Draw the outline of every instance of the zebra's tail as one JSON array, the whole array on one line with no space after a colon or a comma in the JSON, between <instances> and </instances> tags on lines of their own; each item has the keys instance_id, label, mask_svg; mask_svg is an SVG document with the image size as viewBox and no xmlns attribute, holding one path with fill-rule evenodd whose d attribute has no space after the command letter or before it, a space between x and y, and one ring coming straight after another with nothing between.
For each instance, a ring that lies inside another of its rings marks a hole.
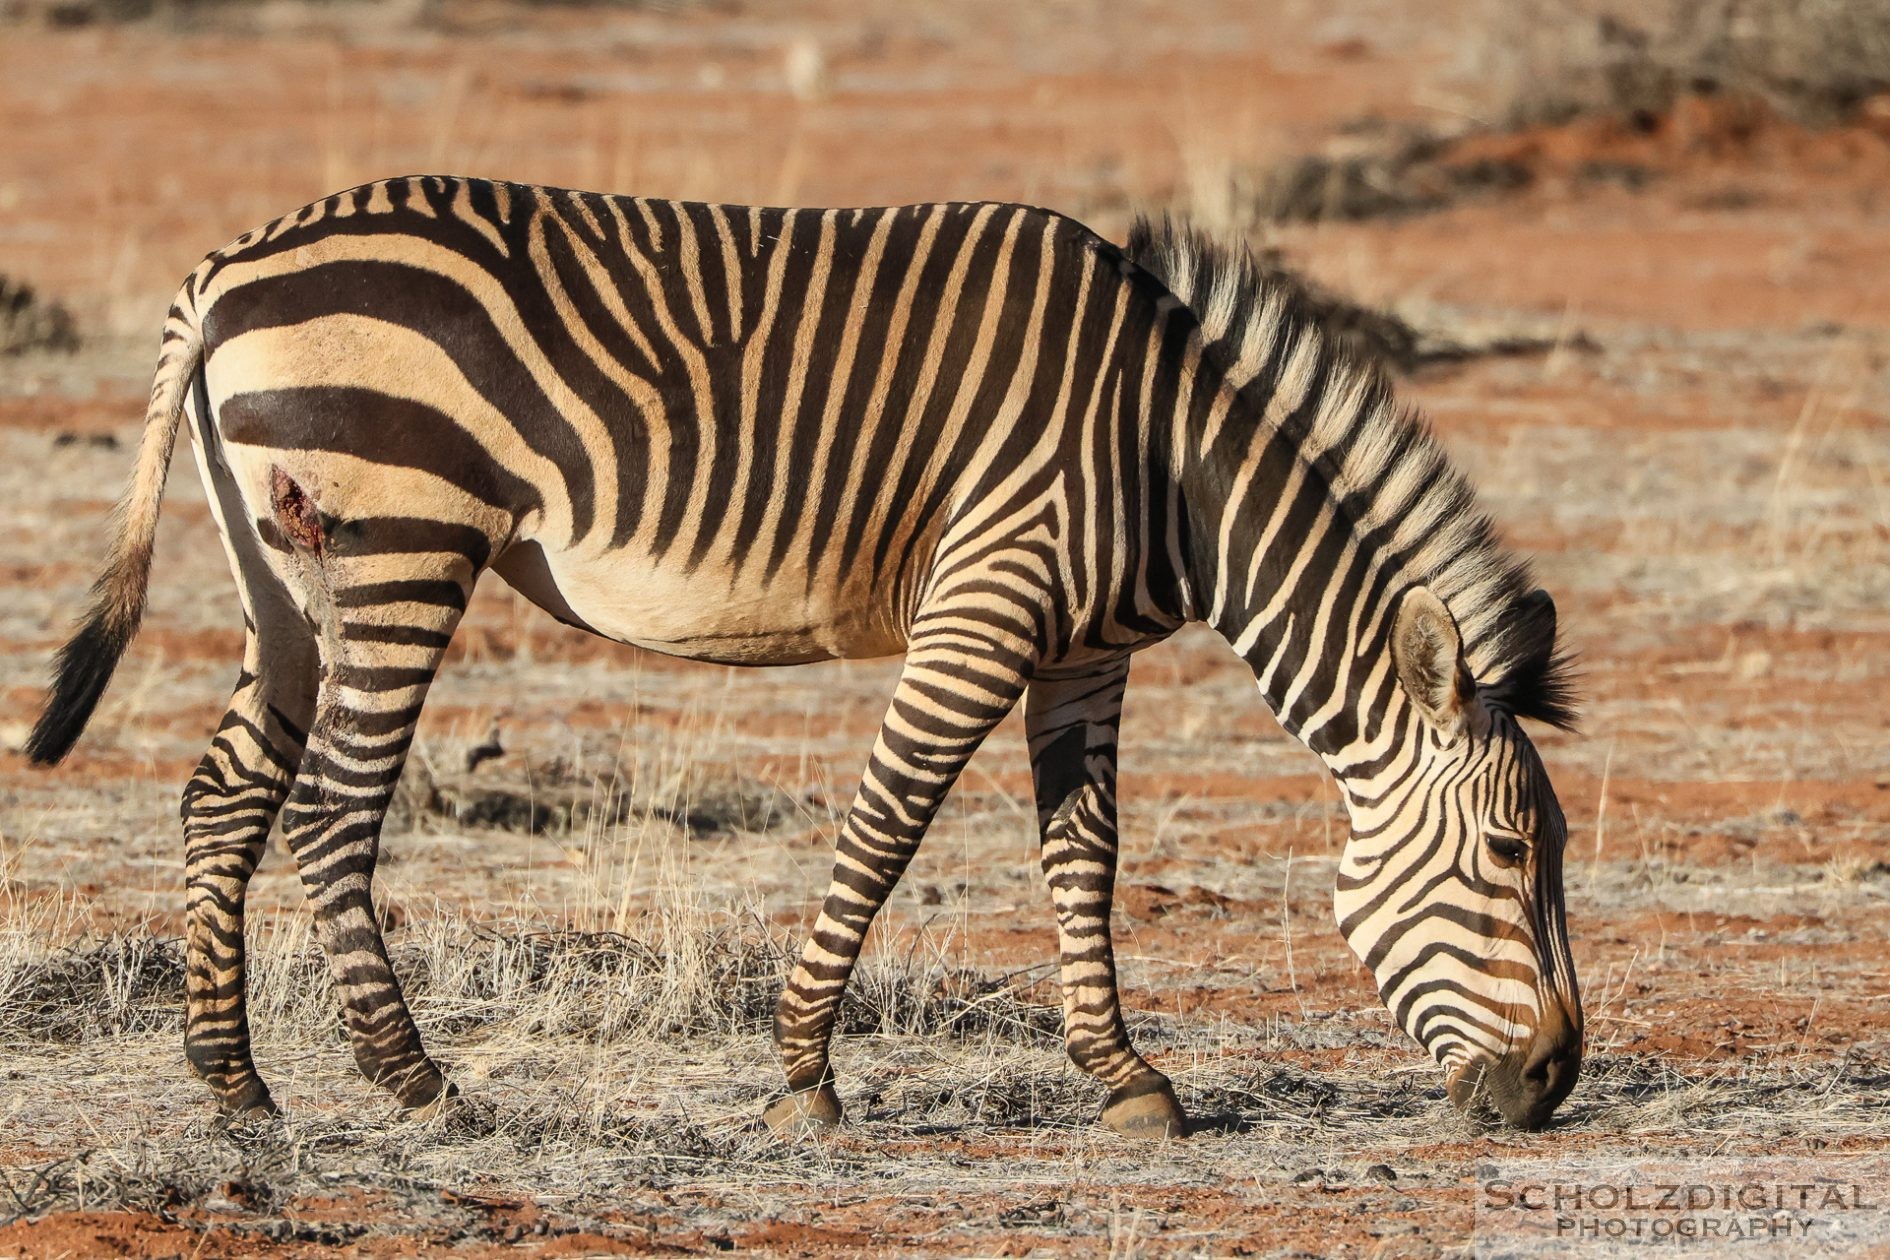
<instances>
[{"instance_id":1,"label":"zebra's tail","mask_svg":"<svg viewBox=\"0 0 1890 1260\"><path fill-rule=\"evenodd\" d=\"M24 750L36 764L51 765L63 759L78 739L107 686L120 659L137 630L143 613L162 496L185 403L203 357L202 334L188 284L170 311L132 479L117 505L108 562L93 588L91 609L58 656L56 678Z\"/></svg>"}]
</instances>

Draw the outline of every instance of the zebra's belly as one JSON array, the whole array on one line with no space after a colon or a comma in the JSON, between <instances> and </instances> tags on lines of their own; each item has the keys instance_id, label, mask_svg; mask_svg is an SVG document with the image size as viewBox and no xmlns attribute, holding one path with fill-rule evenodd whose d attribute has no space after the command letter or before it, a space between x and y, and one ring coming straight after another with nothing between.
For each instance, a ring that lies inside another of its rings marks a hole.
<instances>
[{"instance_id":1,"label":"zebra's belly","mask_svg":"<svg viewBox=\"0 0 1890 1260\"><path fill-rule=\"evenodd\" d=\"M594 559L548 551L532 541L513 546L493 564L493 569L524 597L561 621L613 640L688 659L747 665L784 665L830 659L895 655L905 651L905 638L894 617L871 598L848 603L827 592L807 591L803 576L775 573L770 581L738 581L715 565L689 570L682 563L616 553Z\"/></svg>"}]
</instances>

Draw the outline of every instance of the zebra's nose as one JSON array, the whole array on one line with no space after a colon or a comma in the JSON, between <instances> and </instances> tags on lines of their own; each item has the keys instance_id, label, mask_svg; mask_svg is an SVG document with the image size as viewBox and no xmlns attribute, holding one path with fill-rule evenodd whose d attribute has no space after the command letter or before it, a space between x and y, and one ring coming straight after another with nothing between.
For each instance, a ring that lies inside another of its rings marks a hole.
<instances>
[{"instance_id":1,"label":"zebra's nose","mask_svg":"<svg viewBox=\"0 0 1890 1260\"><path fill-rule=\"evenodd\" d=\"M1571 1017L1559 1002L1551 1002L1530 1042L1499 1059L1485 1075L1490 1100L1507 1123L1523 1129L1539 1129L1571 1091L1578 1078L1582 1055L1582 1038L1579 1020Z\"/></svg>"}]
</instances>

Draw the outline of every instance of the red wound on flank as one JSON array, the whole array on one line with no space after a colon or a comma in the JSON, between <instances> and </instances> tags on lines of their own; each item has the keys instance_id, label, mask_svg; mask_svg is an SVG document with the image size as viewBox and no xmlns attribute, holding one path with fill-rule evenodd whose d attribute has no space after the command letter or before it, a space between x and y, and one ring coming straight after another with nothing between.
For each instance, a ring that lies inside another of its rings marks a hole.
<instances>
[{"instance_id":1,"label":"red wound on flank","mask_svg":"<svg viewBox=\"0 0 1890 1260\"><path fill-rule=\"evenodd\" d=\"M324 542L319 512L302 487L280 468L272 468L272 498L275 517L287 537L298 547L320 554Z\"/></svg>"}]
</instances>

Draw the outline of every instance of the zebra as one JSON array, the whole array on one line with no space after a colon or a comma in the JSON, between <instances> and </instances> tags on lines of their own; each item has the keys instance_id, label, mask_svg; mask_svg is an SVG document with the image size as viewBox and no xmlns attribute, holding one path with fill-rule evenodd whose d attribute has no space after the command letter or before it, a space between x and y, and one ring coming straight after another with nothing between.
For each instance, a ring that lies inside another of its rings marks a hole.
<instances>
[{"instance_id":1,"label":"zebra","mask_svg":"<svg viewBox=\"0 0 1890 1260\"><path fill-rule=\"evenodd\" d=\"M697 660L758 666L903 654L902 672L835 848L831 881L773 1022L787 1087L763 1112L778 1133L815 1131L843 1118L828 1050L838 1008L867 933L954 781L988 732L1022 703L1045 876L1056 916L1067 1055L1108 1090L1101 1122L1130 1137L1180 1137L1189 1123L1169 1079L1133 1046L1120 1005L1109 921L1117 859L1117 730L1132 654L1202 621L1251 664L1266 703L1335 776L1351 821L1333 899L1340 929L1398 1022L1442 1067L1454 1103L1526 1128L1543 1125L1580 1070L1582 1016L1561 898L1565 819L1522 721L1572 726L1574 693L1551 599L1497 539L1468 482L1377 372L1348 360L1248 255L1169 221L1140 221L1122 248L1057 212L1000 202L818 210L691 204L436 175L377 181L312 203L215 251L189 275L168 314L142 439L107 562L26 747L34 762L56 763L75 743L140 621L166 468L185 422L245 613L245 654L228 710L184 793L188 1063L228 1113L270 1113L276 1106L252 1059L245 1003L244 894L276 819L301 876L359 1068L408 1109L442 1111L457 1091L425 1049L385 950L371 891L382 823L427 693L478 577L488 569L555 618L614 640Z\"/></svg>"}]
</instances>

